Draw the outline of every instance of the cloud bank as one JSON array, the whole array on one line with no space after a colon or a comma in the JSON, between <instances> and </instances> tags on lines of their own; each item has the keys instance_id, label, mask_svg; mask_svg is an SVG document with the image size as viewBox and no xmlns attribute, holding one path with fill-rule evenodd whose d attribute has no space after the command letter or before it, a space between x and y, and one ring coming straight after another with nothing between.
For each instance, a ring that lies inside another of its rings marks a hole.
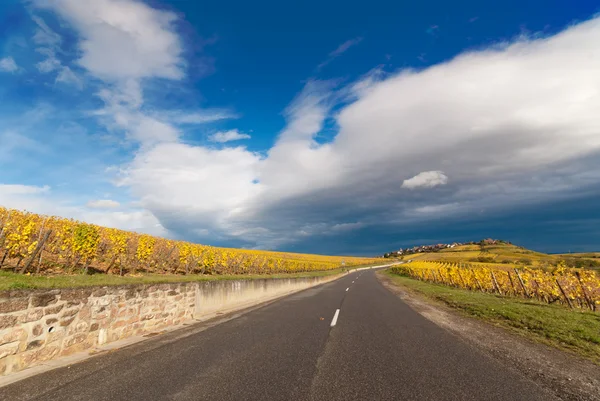
<instances>
[{"instance_id":1,"label":"cloud bank","mask_svg":"<svg viewBox=\"0 0 600 401\"><path fill-rule=\"evenodd\" d=\"M205 114L149 113L145 107L144 85L152 79L179 81L187 75L183 41L176 32L177 15L131 0L98 0L90 3L77 0L37 0L38 6L54 10L78 31L80 54L77 65L105 84L98 94L105 106L94 114L110 129L120 132L138 147L131 161L120 166L117 185L133 194L152 222L181 237L212 243L268 248L281 247L311 238L390 224L406 228L434 219L500 210L569 196L600 183L600 121L597 116L600 105L600 17L580 23L550 37L519 38L513 41L463 53L448 61L422 70L406 69L392 72L367 74L364 79L341 86L336 82L310 80L284 111L286 123L271 147L260 154L224 139L245 136L237 130L222 133L221 147L196 145L184 139L179 124L203 122ZM39 43L57 42L40 24ZM325 125L336 127L332 138L324 140L319 136ZM343 44L329 56L336 57L356 43Z\"/></svg>"}]
</instances>

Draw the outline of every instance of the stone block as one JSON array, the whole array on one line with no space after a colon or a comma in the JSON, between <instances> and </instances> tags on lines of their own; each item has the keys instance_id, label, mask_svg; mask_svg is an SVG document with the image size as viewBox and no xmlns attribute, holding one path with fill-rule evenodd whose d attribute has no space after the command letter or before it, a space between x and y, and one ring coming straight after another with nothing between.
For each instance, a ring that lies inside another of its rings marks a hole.
<instances>
[{"instance_id":1,"label":"stone block","mask_svg":"<svg viewBox=\"0 0 600 401\"><path fill-rule=\"evenodd\" d=\"M71 326L69 329L69 334L79 333L83 333L88 331L88 327L89 327L88 323L84 321L78 321L78 322L75 326Z\"/></svg>"},{"instance_id":2,"label":"stone block","mask_svg":"<svg viewBox=\"0 0 600 401\"><path fill-rule=\"evenodd\" d=\"M44 307L57 302L58 300L56 296L56 295L49 293L42 293L40 294L35 294L31 299L31 303L32 307Z\"/></svg>"},{"instance_id":3,"label":"stone block","mask_svg":"<svg viewBox=\"0 0 600 401\"><path fill-rule=\"evenodd\" d=\"M88 299L93 291L87 287L82 289L75 289L63 290L60 296L60 300L68 301L75 304L83 303L87 303Z\"/></svg>"},{"instance_id":4,"label":"stone block","mask_svg":"<svg viewBox=\"0 0 600 401\"><path fill-rule=\"evenodd\" d=\"M0 301L0 313L4 314L5 313L9 313L18 311L23 310L28 308L29 301L28 298L18 298L4 300Z\"/></svg>"},{"instance_id":5,"label":"stone block","mask_svg":"<svg viewBox=\"0 0 600 401\"><path fill-rule=\"evenodd\" d=\"M5 328L14 327L17 322L17 316L15 315L0 315L0 330Z\"/></svg>"},{"instance_id":6,"label":"stone block","mask_svg":"<svg viewBox=\"0 0 600 401\"><path fill-rule=\"evenodd\" d=\"M84 340L83 342L77 343L65 348L61 351L60 355L63 356L69 355L74 353L86 350L93 347L95 345L92 343Z\"/></svg>"},{"instance_id":7,"label":"stone block","mask_svg":"<svg viewBox=\"0 0 600 401\"><path fill-rule=\"evenodd\" d=\"M0 335L0 346L5 344L10 343L17 341L23 341L27 339L27 333L24 328L11 328L3 331Z\"/></svg>"},{"instance_id":8,"label":"stone block","mask_svg":"<svg viewBox=\"0 0 600 401\"><path fill-rule=\"evenodd\" d=\"M40 336L43 332L43 328L39 323L32 328L32 333L34 337Z\"/></svg>"},{"instance_id":9,"label":"stone block","mask_svg":"<svg viewBox=\"0 0 600 401\"><path fill-rule=\"evenodd\" d=\"M111 325L112 330L113 329L120 328L126 326L127 322L124 320L120 320Z\"/></svg>"},{"instance_id":10,"label":"stone block","mask_svg":"<svg viewBox=\"0 0 600 401\"><path fill-rule=\"evenodd\" d=\"M19 323L24 323L36 321L40 320L42 318L44 314L43 309L37 309L35 310L29 310L24 314L19 316L19 320L18 318Z\"/></svg>"},{"instance_id":11,"label":"stone block","mask_svg":"<svg viewBox=\"0 0 600 401\"><path fill-rule=\"evenodd\" d=\"M60 325L61 326L65 327L68 326L74 321L75 317L71 317L63 320L61 320Z\"/></svg>"},{"instance_id":12,"label":"stone block","mask_svg":"<svg viewBox=\"0 0 600 401\"><path fill-rule=\"evenodd\" d=\"M71 337L65 339L62 345L66 348L71 347L72 345L80 343L86 340L87 336L87 335L83 333L80 333L76 334Z\"/></svg>"},{"instance_id":13,"label":"stone block","mask_svg":"<svg viewBox=\"0 0 600 401\"><path fill-rule=\"evenodd\" d=\"M86 306L81 307L81 308L78 315L81 320L89 320L91 317L91 307L86 305Z\"/></svg>"},{"instance_id":14,"label":"stone block","mask_svg":"<svg viewBox=\"0 0 600 401\"><path fill-rule=\"evenodd\" d=\"M14 342L12 343L5 344L1 346L0 347L0 360L10 355L12 355L16 354L19 349L19 344L18 342Z\"/></svg>"},{"instance_id":15,"label":"stone block","mask_svg":"<svg viewBox=\"0 0 600 401\"><path fill-rule=\"evenodd\" d=\"M38 351L37 353L37 357L38 361L44 361L49 360L57 356L60 351L60 347L56 346L46 346Z\"/></svg>"},{"instance_id":16,"label":"stone block","mask_svg":"<svg viewBox=\"0 0 600 401\"><path fill-rule=\"evenodd\" d=\"M44 343L44 341L42 340L35 340L33 341L32 341L27 344L26 351L34 349L41 347Z\"/></svg>"},{"instance_id":17,"label":"stone block","mask_svg":"<svg viewBox=\"0 0 600 401\"><path fill-rule=\"evenodd\" d=\"M77 315L79 313L79 309L77 308L72 308L74 309L65 310L61 315L62 318L65 318Z\"/></svg>"},{"instance_id":18,"label":"stone block","mask_svg":"<svg viewBox=\"0 0 600 401\"><path fill-rule=\"evenodd\" d=\"M45 308L44 313L46 315L50 315L59 313L64 307L66 305L62 304L64 305L57 305L50 307Z\"/></svg>"}]
</instances>

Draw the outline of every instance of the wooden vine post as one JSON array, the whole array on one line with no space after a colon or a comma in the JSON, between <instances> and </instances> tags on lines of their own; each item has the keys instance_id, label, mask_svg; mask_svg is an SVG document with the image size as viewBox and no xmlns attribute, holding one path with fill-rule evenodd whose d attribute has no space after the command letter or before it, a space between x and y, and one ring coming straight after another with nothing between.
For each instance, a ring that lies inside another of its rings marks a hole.
<instances>
[{"instance_id":1,"label":"wooden vine post","mask_svg":"<svg viewBox=\"0 0 600 401\"><path fill-rule=\"evenodd\" d=\"M500 295L504 295L503 294L500 287L499 286L493 271L491 271L491 275L493 283L497 291Z\"/></svg>"},{"instance_id":2,"label":"wooden vine post","mask_svg":"<svg viewBox=\"0 0 600 401\"><path fill-rule=\"evenodd\" d=\"M515 268L514 270L524 291L525 295L529 298L530 298L530 295L525 285L523 280L520 275L517 269Z\"/></svg>"},{"instance_id":3,"label":"wooden vine post","mask_svg":"<svg viewBox=\"0 0 600 401\"><path fill-rule=\"evenodd\" d=\"M482 286L480 281L478 279L476 275L474 270L472 270L472 273L475 281L478 287L481 292L485 292Z\"/></svg>"},{"instance_id":4,"label":"wooden vine post","mask_svg":"<svg viewBox=\"0 0 600 401\"><path fill-rule=\"evenodd\" d=\"M556 282L562 294L567 301L568 304L571 309L573 309L573 305L571 301L568 297L566 293L560 283L558 279L556 279Z\"/></svg>"},{"instance_id":5,"label":"wooden vine post","mask_svg":"<svg viewBox=\"0 0 600 401\"><path fill-rule=\"evenodd\" d=\"M31 265L35 259L37 255L41 250L43 248L44 244L48 239L52 231L53 230L48 230L44 235L40 242L39 242L28 260L24 265L20 271L21 274L25 272Z\"/></svg>"},{"instance_id":6,"label":"wooden vine post","mask_svg":"<svg viewBox=\"0 0 600 401\"><path fill-rule=\"evenodd\" d=\"M515 295L517 294L517 291L513 281L511 273L507 271L507 274L509 278L509 280L511 284L511 286Z\"/></svg>"},{"instance_id":7,"label":"wooden vine post","mask_svg":"<svg viewBox=\"0 0 600 401\"><path fill-rule=\"evenodd\" d=\"M576 271L576 277L577 277L583 293L585 299L588 306L592 311L596 310L595 304L594 303L587 293L587 292L583 284L579 271Z\"/></svg>"}]
</instances>

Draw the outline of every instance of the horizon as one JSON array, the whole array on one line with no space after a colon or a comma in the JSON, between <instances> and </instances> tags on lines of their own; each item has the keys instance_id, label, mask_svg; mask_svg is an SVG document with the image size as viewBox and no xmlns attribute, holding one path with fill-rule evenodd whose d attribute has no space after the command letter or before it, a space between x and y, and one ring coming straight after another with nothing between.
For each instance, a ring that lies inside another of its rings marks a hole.
<instances>
[{"instance_id":1,"label":"horizon","mask_svg":"<svg viewBox=\"0 0 600 401\"><path fill-rule=\"evenodd\" d=\"M496 238L543 253L600 252L600 211L596 205L600 195L600 120L596 116L600 100L600 7L589 2L547 4L539 0L489 4L467 1L452 5L435 0L418 4L375 3L367 11L357 3L307 3L300 9L272 2L262 4L272 12L241 2L231 5L171 1L105 0L10 0L0 5L3 30L0 36L0 206L217 247L260 249L326 255L380 255L398 248Z\"/></svg>"}]
</instances>

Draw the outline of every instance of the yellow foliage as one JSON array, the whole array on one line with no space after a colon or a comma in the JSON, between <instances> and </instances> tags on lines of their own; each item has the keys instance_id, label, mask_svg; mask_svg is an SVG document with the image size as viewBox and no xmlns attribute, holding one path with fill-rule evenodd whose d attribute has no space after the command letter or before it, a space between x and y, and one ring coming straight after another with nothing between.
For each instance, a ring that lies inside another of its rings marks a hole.
<instances>
[{"instance_id":1,"label":"yellow foliage","mask_svg":"<svg viewBox=\"0 0 600 401\"><path fill-rule=\"evenodd\" d=\"M567 303L565 296L569 299L574 307L595 309L594 305L600 304L600 277L594 271L581 269L568 269L563 264L551 271L533 268L511 269L503 266L481 263L476 264L439 261L414 260L409 263L393 267L392 271L421 280L434 282L466 289L498 293L505 295L525 296L534 297L549 303Z\"/></svg>"},{"instance_id":2,"label":"yellow foliage","mask_svg":"<svg viewBox=\"0 0 600 401\"><path fill-rule=\"evenodd\" d=\"M278 273L328 270L341 267L344 261L346 267L375 263L381 259L301 254L252 250L221 248L172 240L79 222L59 217L48 217L26 212L0 207L0 229L4 228L4 240L0 242L0 255L6 254L9 262L14 264L32 253L42 232L53 230L43 248L44 260L54 262L55 268L79 261L106 271L107 267L118 260L122 267L131 272L135 264L141 264L149 271L158 273L177 272L201 272L205 274L238 274ZM128 263L132 266L122 266Z\"/></svg>"}]
</instances>

